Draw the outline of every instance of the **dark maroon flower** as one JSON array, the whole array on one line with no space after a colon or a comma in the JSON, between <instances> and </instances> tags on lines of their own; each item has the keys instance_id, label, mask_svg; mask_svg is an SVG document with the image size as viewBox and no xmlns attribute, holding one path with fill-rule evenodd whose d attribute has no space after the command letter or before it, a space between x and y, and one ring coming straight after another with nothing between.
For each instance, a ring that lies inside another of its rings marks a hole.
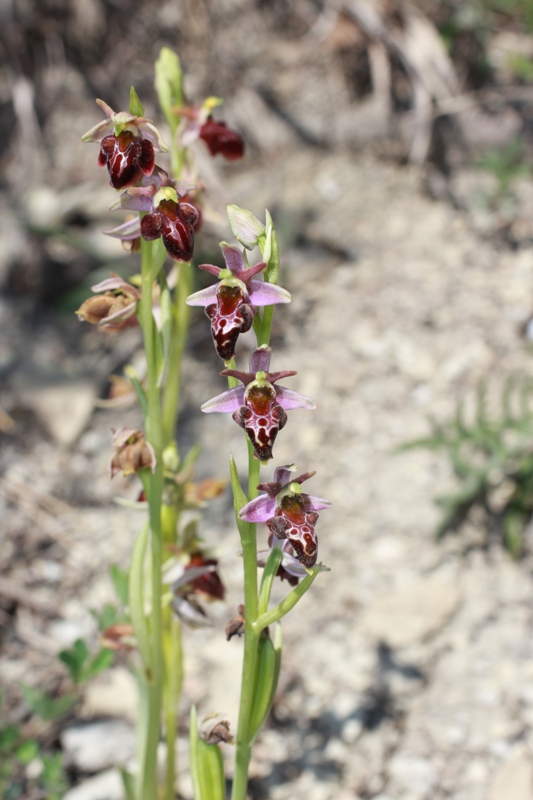
<instances>
[{"instance_id":1,"label":"dark maroon flower","mask_svg":"<svg viewBox=\"0 0 533 800\"><path fill-rule=\"evenodd\" d=\"M196 221L193 225L194 234L198 233L202 226L203 220L203 212L202 207L190 194L186 194L184 197L180 198L180 202L186 203L192 206L196 211L198 216Z\"/></svg>"},{"instance_id":2,"label":"dark maroon flower","mask_svg":"<svg viewBox=\"0 0 533 800\"><path fill-rule=\"evenodd\" d=\"M199 218L195 207L187 203L179 202L164 197L157 205L153 212L145 215L141 220L140 231L144 239L150 241L162 237L165 248L172 259L179 262L189 262L192 258L194 246L194 226Z\"/></svg>"},{"instance_id":3,"label":"dark maroon flower","mask_svg":"<svg viewBox=\"0 0 533 800\"><path fill-rule=\"evenodd\" d=\"M111 184L116 189L134 186L141 180L143 175L150 176L154 170L155 160L155 151L166 151L166 147L157 130L147 118L127 112L114 112L103 100L96 100L108 118L97 124L81 138L86 142L100 142L100 151L98 159L99 166L107 166Z\"/></svg>"},{"instance_id":4,"label":"dark maroon flower","mask_svg":"<svg viewBox=\"0 0 533 800\"><path fill-rule=\"evenodd\" d=\"M155 162L155 155L152 142L134 135L130 130L124 130L118 136L111 134L105 137L101 142L98 160L99 166L107 166L111 185L116 189L120 189L135 185L141 180L143 174L148 176L152 173Z\"/></svg>"},{"instance_id":5,"label":"dark maroon flower","mask_svg":"<svg viewBox=\"0 0 533 800\"><path fill-rule=\"evenodd\" d=\"M217 572L215 571L206 571L198 577L190 581L190 587L191 591L209 596L209 598L223 600L225 596L225 588ZM191 569L201 567L217 567L218 563L217 559L205 558L200 551L191 555L189 563L185 566L185 575Z\"/></svg>"},{"instance_id":6,"label":"dark maroon flower","mask_svg":"<svg viewBox=\"0 0 533 800\"><path fill-rule=\"evenodd\" d=\"M210 115L205 122L200 126L199 136L206 144L212 156L219 154L223 155L227 160L237 160L243 157L244 151L244 142L241 136L235 131L227 127L226 123L222 121L215 121Z\"/></svg>"}]
</instances>

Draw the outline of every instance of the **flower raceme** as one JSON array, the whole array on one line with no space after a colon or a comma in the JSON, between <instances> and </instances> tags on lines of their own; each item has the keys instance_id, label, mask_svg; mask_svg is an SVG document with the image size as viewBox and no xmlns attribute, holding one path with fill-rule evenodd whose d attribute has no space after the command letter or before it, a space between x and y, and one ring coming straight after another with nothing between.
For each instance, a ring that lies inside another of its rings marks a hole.
<instances>
[{"instance_id":1,"label":"flower raceme","mask_svg":"<svg viewBox=\"0 0 533 800\"><path fill-rule=\"evenodd\" d=\"M167 149L159 133L149 119L126 112L114 112L104 101L97 99L97 103L109 118L97 124L82 137L82 141L100 143L98 162L99 166L107 166L111 185L117 190L136 185L144 176L151 176L155 165L155 151L166 151Z\"/></svg>"},{"instance_id":2,"label":"flower raceme","mask_svg":"<svg viewBox=\"0 0 533 800\"><path fill-rule=\"evenodd\" d=\"M227 391L206 402L200 409L205 413L219 412L231 413L235 422L245 430L253 447L255 457L264 463L272 458L272 449L278 433L285 425L287 420L286 411L298 408L315 409L315 403L307 397L284 387L274 385L278 380L298 374L294 371L268 372L270 364L271 348L264 345L254 350L250 358L249 373L231 369L222 370L221 375L234 377L243 384Z\"/></svg>"},{"instance_id":3,"label":"flower raceme","mask_svg":"<svg viewBox=\"0 0 533 800\"><path fill-rule=\"evenodd\" d=\"M258 307L290 302L290 294L284 289L275 284L252 279L266 267L266 262L261 262L252 267L247 267L243 254L239 249L222 242L221 247L226 266L225 269L209 264L203 264L198 267L218 277L220 282L187 297L187 304L191 306L203 306L207 315L211 321L211 331L217 354L227 362L235 355L235 348L239 335L250 330Z\"/></svg>"},{"instance_id":4,"label":"flower raceme","mask_svg":"<svg viewBox=\"0 0 533 800\"><path fill-rule=\"evenodd\" d=\"M317 563L318 543L315 526L319 516L317 511L331 507L331 501L302 492L301 484L313 476L316 472L306 472L293 479L290 474L297 469L293 464L276 468L273 482L259 484L258 489L267 492L252 500L241 509L239 516L242 520L254 523L265 522L270 531L279 539L287 540L295 551L298 562L306 568L312 567ZM291 574L285 563L284 568Z\"/></svg>"}]
</instances>

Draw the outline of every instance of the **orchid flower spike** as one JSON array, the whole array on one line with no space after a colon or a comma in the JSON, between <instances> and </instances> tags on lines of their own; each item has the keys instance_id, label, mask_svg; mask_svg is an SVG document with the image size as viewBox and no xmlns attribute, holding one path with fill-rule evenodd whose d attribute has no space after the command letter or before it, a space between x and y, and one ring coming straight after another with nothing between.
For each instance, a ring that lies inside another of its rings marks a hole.
<instances>
[{"instance_id":1,"label":"orchid flower spike","mask_svg":"<svg viewBox=\"0 0 533 800\"><path fill-rule=\"evenodd\" d=\"M201 264L200 268L218 277L220 282L187 297L187 304L191 306L204 306L206 314L211 321L211 331L217 354L227 362L235 355L235 348L239 335L250 330L258 307L290 302L291 296L287 291L277 285L253 278L266 267L266 262L261 262L252 267L247 267L243 254L239 249L222 242L220 246L227 267L222 268L209 264Z\"/></svg>"},{"instance_id":2,"label":"orchid flower spike","mask_svg":"<svg viewBox=\"0 0 533 800\"><path fill-rule=\"evenodd\" d=\"M330 501L304 493L301 488L301 484L313 476L316 472L306 472L296 478L290 476L297 468L294 464L276 468L273 482L260 484L257 488L266 492L252 500L241 509L239 516L242 520L254 523L265 522L270 531L279 539L287 539L294 550L299 563L307 568L314 566L317 559L318 543L315 525L319 516L316 512L331 506Z\"/></svg>"},{"instance_id":3,"label":"orchid flower spike","mask_svg":"<svg viewBox=\"0 0 533 800\"><path fill-rule=\"evenodd\" d=\"M81 139L85 142L100 142L98 161L99 166L107 166L111 184L116 190L135 185L141 180L143 175L151 176L155 163L155 151L168 151L158 131L149 119L126 112L114 112L103 100L96 100L108 118L90 129Z\"/></svg>"},{"instance_id":4,"label":"orchid flower spike","mask_svg":"<svg viewBox=\"0 0 533 800\"><path fill-rule=\"evenodd\" d=\"M226 368L220 375L234 377L243 384L227 391L206 402L200 409L205 413L219 412L231 413L235 422L244 429L249 438L254 450L254 456L264 463L272 458L272 449L278 432L285 426L287 419L286 411L298 408L315 409L315 403L307 397L284 387L274 385L277 381L298 374L294 371L268 372L270 364L271 348L265 345L254 350L250 358L249 373Z\"/></svg>"}]
</instances>

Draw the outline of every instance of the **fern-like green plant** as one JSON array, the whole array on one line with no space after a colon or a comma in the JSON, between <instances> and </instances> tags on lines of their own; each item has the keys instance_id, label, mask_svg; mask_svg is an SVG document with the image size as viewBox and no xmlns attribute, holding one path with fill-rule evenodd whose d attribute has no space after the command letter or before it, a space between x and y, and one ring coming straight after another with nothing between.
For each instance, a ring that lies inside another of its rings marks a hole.
<instances>
[{"instance_id":1,"label":"fern-like green plant","mask_svg":"<svg viewBox=\"0 0 533 800\"><path fill-rule=\"evenodd\" d=\"M531 400L533 393L533 382L526 380L519 382L511 378L505 384L499 413L491 416L487 411L486 382L480 383L477 389L474 413L467 419L463 401L459 402L454 418L444 423L430 420L432 430L431 435L405 443L399 449L404 451L416 448L446 451L459 482L459 488L453 493L435 497L436 501L444 510L435 535L440 539L448 532L459 528L475 506L481 507L497 521L502 534L502 542L515 559L522 554L524 543L524 531L533 514L533 410ZM500 494L499 508L493 501Z\"/></svg>"}]
</instances>

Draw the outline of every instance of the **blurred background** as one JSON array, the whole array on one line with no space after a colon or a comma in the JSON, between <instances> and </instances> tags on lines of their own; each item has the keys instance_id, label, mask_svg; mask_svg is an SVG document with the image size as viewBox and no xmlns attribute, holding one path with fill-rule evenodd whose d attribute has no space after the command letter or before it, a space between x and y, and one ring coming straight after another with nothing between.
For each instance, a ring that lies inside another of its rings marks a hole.
<instances>
[{"instance_id":1,"label":"blurred background","mask_svg":"<svg viewBox=\"0 0 533 800\"><path fill-rule=\"evenodd\" d=\"M115 497L136 499L137 481L108 477L111 428L140 425L136 407L109 407L116 375L139 354L140 334L135 328L111 337L79 322L73 312L110 270L131 276L139 262L99 231L120 220L107 210L114 197L93 145L81 145L80 136L102 118L94 97L101 97L116 110L126 107L132 82L157 123L152 66L163 45L180 53L191 104L215 94L226 101L217 115L243 134L248 148L242 163L225 164L196 149L205 185L206 224L197 241L195 261L220 263L217 242L230 236L224 209L228 201L273 217L282 247L283 284L292 292L293 303L275 312L273 369L298 369L291 386L316 400L316 412L294 411L276 445L274 465L296 462L303 470L318 470L308 491L334 501L318 522L321 558L330 567L284 624L284 664L274 711L255 748L249 792L253 800L533 800L533 652L532 589L533 420L529 402L533 364L529 340L533 310L533 11L530 0L422 0L412 3L369 0L0 0L0 542L0 792L6 800L66 797L70 800L120 800L118 766L134 756L135 684L119 652L113 666L72 694L70 676L56 655L82 638L92 654L112 604L143 515L116 504ZM228 491L207 507L200 530L220 561L229 597L211 608L212 629L186 632L187 666L182 720L196 701L200 715L227 710L235 727L242 641L225 642L224 627L241 601L241 564ZM226 417L200 415L200 404L225 388L202 310L192 317L179 436L184 448L201 441L198 478L225 478L229 450L245 470L245 448L240 430ZM179 758L181 797L191 799L183 721ZM237 352L244 364L252 344L249 336Z\"/></svg>"}]
</instances>

